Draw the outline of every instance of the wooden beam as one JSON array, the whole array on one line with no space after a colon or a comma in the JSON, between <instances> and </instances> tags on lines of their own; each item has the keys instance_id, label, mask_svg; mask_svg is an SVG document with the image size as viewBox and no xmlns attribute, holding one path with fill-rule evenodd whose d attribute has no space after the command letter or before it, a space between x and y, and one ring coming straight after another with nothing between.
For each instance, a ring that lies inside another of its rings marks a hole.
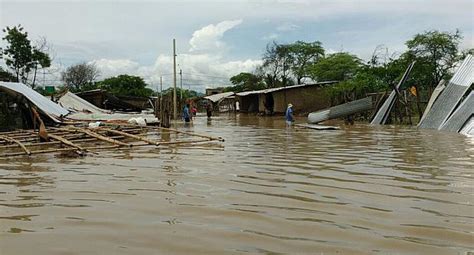
<instances>
[{"instance_id":1,"label":"wooden beam","mask_svg":"<svg viewBox=\"0 0 474 255\"><path fill-rule=\"evenodd\" d=\"M200 137L202 138L206 138L210 140L214 140L221 141L221 142L226 141L221 137L214 137L206 135L201 134L197 134L192 132L183 131L169 128L159 127L148 127L147 125L147 128L152 129L156 129L168 131L185 134L192 136Z\"/></svg>"},{"instance_id":2,"label":"wooden beam","mask_svg":"<svg viewBox=\"0 0 474 255\"><path fill-rule=\"evenodd\" d=\"M85 149L69 140L68 140L65 138L58 135L53 134L49 134L49 138L50 137L56 140L57 140L66 145L76 148L81 151L86 151Z\"/></svg>"},{"instance_id":3,"label":"wooden beam","mask_svg":"<svg viewBox=\"0 0 474 255\"><path fill-rule=\"evenodd\" d=\"M24 151L27 155L31 155L31 151L26 148L24 144L17 140L9 137L8 136L0 135L0 139L2 139L6 141L18 144Z\"/></svg>"},{"instance_id":4,"label":"wooden beam","mask_svg":"<svg viewBox=\"0 0 474 255\"><path fill-rule=\"evenodd\" d=\"M131 138L137 140L145 142L148 144L153 145L157 145L158 147L159 143L158 142L147 139L143 137L132 134L127 133L122 131L105 128L100 128L100 130L101 130L112 133L120 135Z\"/></svg>"},{"instance_id":5,"label":"wooden beam","mask_svg":"<svg viewBox=\"0 0 474 255\"><path fill-rule=\"evenodd\" d=\"M130 144L118 141L105 136L99 134L90 130L83 128L73 127L69 127L70 130L73 130L84 133L88 135L96 138L100 140L115 144L117 145L130 147L133 145L131 144Z\"/></svg>"}]
</instances>

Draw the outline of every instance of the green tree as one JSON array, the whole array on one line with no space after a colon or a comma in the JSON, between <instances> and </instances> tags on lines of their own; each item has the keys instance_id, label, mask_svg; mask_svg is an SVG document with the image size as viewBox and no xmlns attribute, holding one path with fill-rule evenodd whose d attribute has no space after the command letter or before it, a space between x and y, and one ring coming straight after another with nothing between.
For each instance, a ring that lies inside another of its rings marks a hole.
<instances>
[{"instance_id":1,"label":"green tree","mask_svg":"<svg viewBox=\"0 0 474 255\"><path fill-rule=\"evenodd\" d=\"M225 88L225 92L230 91L236 92L247 91L264 89L265 87L262 77L258 76L254 74L245 72L241 72L241 73L230 78L231 83L235 86Z\"/></svg>"},{"instance_id":2,"label":"green tree","mask_svg":"<svg viewBox=\"0 0 474 255\"><path fill-rule=\"evenodd\" d=\"M419 77L424 77L421 81L425 83L426 86L434 87L443 79L449 79L452 69L459 60L459 44L462 38L460 31L458 30L452 33L448 32L441 32L436 30L432 30L419 34L417 34L405 43L409 50L401 56L408 62L415 60L417 62L413 72L417 72Z\"/></svg>"},{"instance_id":3,"label":"green tree","mask_svg":"<svg viewBox=\"0 0 474 255\"><path fill-rule=\"evenodd\" d=\"M94 82L100 74L99 70L97 68L94 64L81 63L69 67L61 73L61 79L65 84L71 91L84 91L97 88L94 84Z\"/></svg>"},{"instance_id":4,"label":"green tree","mask_svg":"<svg viewBox=\"0 0 474 255\"><path fill-rule=\"evenodd\" d=\"M263 57L263 63L259 71L263 75L267 87L278 87L287 86L293 84L291 77L291 69L293 61L293 57L290 53L291 47L288 45L272 42L266 46L266 51Z\"/></svg>"},{"instance_id":5,"label":"green tree","mask_svg":"<svg viewBox=\"0 0 474 255\"><path fill-rule=\"evenodd\" d=\"M6 65L12 70L16 77L16 79L30 85L34 89L36 77L36 72L38 65L42 68L48 68L51 64L51 60L48 54L31 45L31 42L28 38L28 34L20 24L11 28L7 27L2 31L7 34L2 38L7 44L6 48L2 50L2 56L5 60ZM29 74L34 68L35 72L32 83L27 82Z\"/></svg>"},{"instance_id":6,"label":"green tree","mask_svg":"<svg viewBox=\"0 0 474 255\"><path fill-rule=\"evenodd\" d=\"M5 70L1 67L0 68L0 81L13 82L17 82L16 77L16 76Z\"/></svg>"},{"instance_id":7,"label":"green tree","mask_svg":"<svg viewBox=\"0 0 474 255\"><path fill-rule=\"evenodd\" d=\"M122 96L145 96L143 97L152 96L153 90L147 87L147 85L144 80L140 77L136 76L124 75L119 75L119 76L106 79L97 83L99 89L100 88L106 90L111 93L115 95Z\"/></svg>"},{"instance_id":8,"label":"green tree","mask_svg":"<svg viewBox=\"0 0 474 255\"><path fill-rule=\"evenodd\" d=\"M361 60L357 57L348 53L336 53L327 56L312 66L308 67L309 72L312 79L318 81L344 81L353 78L362 66Z\"/></svg>"},{"instance_id":9,"label":"green tree","mask_svg":"<svg viewBox=\"0 0 474 255\"><path fill-rule=\"evenodd\" d=\"M309 77L308 67L315 64L324 57L325 52L322 46L321 42L317 41L308 43L303 41L295 41L297 42L288 45L289 49L289 53L293 62L290 68L295 76L297 84L301 84L303 77Z\"/></svg>"}]
</instances>

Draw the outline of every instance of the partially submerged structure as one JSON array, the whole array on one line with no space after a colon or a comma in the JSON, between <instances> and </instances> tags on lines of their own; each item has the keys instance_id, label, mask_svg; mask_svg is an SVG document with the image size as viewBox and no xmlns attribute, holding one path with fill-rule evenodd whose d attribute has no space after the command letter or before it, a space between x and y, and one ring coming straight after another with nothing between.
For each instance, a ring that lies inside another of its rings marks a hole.
<instances>
[{"instance_id":1,"label":"partially submerged structure","mask_svg":"<svg viewBox=\"0 0 474 255\"><path fill-rule=\"evenodd\" d=\"M474 106L472 96L467 97L466 102L462 102L466 94L470 89L474 81L474 58L472 55L468 55L440 95L434 101L432 108L427 112L425 118L420 122L419 126L420 128L452 130L457 129L455 126L463 126L471 117L474 113ZM454 114L456 110L458 113ZM452 117L452 120L448 120Z\"/></svg>"},{"instance_id":2,"label":"partially submerged structure","mask_svg":"<svg viewBox=\"0 0 474 255\"><path fill-rule=\"evenodd\" d=\"M223 92L225 93L213 94L209 96L205 96L204 99L208 100L212 105L212 107L220 112L228 112L237 110L235 98L235 93L233 92Z\"/></svg>"},{"instance_id":3,"label":"partially submerged structure","mask_svg":"<svg viewBox=\"0 0 474 255\"><path fill-rule=\"evenodd\" d=\"M178 130L159 127L143 127L127 125L123 126L110 125L96 128L90 128L78 126L50 127L48 130L49 141L40 141L38 132L31 130L18 130L10 132L4 132L0 133L0 159L18 156L64 152L73 153L67 156L83 155L90 153L96 153L100 150L108 150L120 148L126 149L127 148L148 146L157 147L185 144L191 144L214 141L225 141L219 137L214 137ZM169 134L174 133L177 140L171 140Z\"/></svg>"},{"instance_id":4,"label":"partially submerged structure","mask_svg":"<svg viewBox=\"0 0 474 255\"><path fill-rule=\"evenodd\" d=\"M397 99L399 94L400 94L399 89L402 85L407 79L415 63L416 62L412 62L406 70L399 82L394 88L387 99L385 100L383 104L379 109L374 117L371 122L371 125L381 124L382 125L386 123L389 117L396 100Z\"/></svg>"},{"instance_id":5,"label":"partially submerged structure","mask_svg":"<svg viewBox=\"0 0 474 255\"><path fill-rule=\"evenodd\" d=\"M271 113L285 113L288 103L293 104L293 107L296 112L308 112L328 108L330 105L329 97L325 93L324 87L336 83L332 81L309 84L304 84L254 91L241 92L236 94L237 98L236 99L239 103L241 113L242 112L256 112L273 114Z\"/></svg>"},{"instance_id":6,"label":"partially submerged structure","mask_svg":"<svg viewBox=\"0 0 474 255\"><path fill-rule=\"evenodd\" d=\"M70 112L63 108L22 83L12 82L0 82L0 92L2 97L3 97L1 102L3 119L9 120L13 117L22 119L23 124L15 126L14 123L10 123L13 128L20 126L24 128L30 128L34 126L31 109L34 107L37 111L47 123L61 123L66 115Z\"/></svg>"},{"instance_id":7,"label":"partially submerged structure","mask_svg":"<svg viewBox=\"0 0 474 255\"><path fill-rule=\"evenodd\" d=\"M70 111L66 118L70 120L79 121L94 121L125 122L133 118L142 118L149 124L158 123L158 119L152 114L140 113L114 112L107 110L99 108L74 94L70 92L67 92L61 96L58 101L59 104Z\"/></svg>"},{"instance_id":8,"label":"partially submerged structure","mask_svg":"<svg viewBox=\"0 0 474 255\"><path fill-rule=\"evenodd\" d=\"M310 113L308 116L308 123L315 124L327 120L339 118L358 113L367 111L373 109L374 105L374 101L372 96L370 96L365 98L338 105L333 107L315 112Z\"/></svg>"},{"instance_id":9,"label":"partially submerged structure","mask_svg":"<svg viewBox=\"0 0 474 255\"><path fill-rule=\"evenodd\" d=\"M120 111L133 112L139 112L148 108L153 108L153 104L149 98L143 97L139 97L115 96L102 89L93 90L76 93L76 95L99 108L103 109Z\"/></svg>"}]
</instances>

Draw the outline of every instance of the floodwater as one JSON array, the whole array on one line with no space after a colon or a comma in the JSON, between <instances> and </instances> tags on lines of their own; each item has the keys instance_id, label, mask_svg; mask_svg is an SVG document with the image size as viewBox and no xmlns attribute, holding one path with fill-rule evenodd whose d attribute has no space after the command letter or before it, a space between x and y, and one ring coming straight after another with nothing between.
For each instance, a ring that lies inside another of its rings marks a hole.
<instances>
[{"instance_id":1,"label":"floodwater","mask_svg":"<svg viewBox=\"0 0 474 255\"><path fill-rule=\"evenodd\" d=\"M319 131L295 128L287 129L282 118L258 118L241 115L216 117L210 123L203 117L197 118L193 126L180 128L224 137L227 141L202 144L101 152L84 158L64 158L46 155L0 161L0 254L301 254L471 254L474 250L474 177L474 141L461 135L399 127L372 127L357 125L334 131Z\"/></svg>"}]
</instances>

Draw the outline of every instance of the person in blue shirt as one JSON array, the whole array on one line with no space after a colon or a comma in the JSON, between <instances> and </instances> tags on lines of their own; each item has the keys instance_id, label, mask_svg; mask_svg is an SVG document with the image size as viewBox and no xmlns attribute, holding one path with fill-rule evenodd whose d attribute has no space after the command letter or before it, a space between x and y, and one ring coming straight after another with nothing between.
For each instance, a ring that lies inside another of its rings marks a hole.
<instances>
[{"instance_id":1,"label":"person in blue shirt","mask_svg":"<svg viewBox=\"0 0 474 255\"><path fill-rule=\"evenodd\" d=\"M189 111L190 105L188 104L186 104L183 110L183 116L184 120L186 123L190 122L190 109Z\"/></svg>"},{"instance_id":2,"label":"person in blue shirt","mask_svg":"<svg viewBox=\"0 0 474 255\"><path fill-rule=\"evenodd\" d=\"M285 115L285 119L288 126L289 126L295 121L293 113L293 108L292 110L293 105L290 103L287 108Z\"/></svg>"}]
</instances>

